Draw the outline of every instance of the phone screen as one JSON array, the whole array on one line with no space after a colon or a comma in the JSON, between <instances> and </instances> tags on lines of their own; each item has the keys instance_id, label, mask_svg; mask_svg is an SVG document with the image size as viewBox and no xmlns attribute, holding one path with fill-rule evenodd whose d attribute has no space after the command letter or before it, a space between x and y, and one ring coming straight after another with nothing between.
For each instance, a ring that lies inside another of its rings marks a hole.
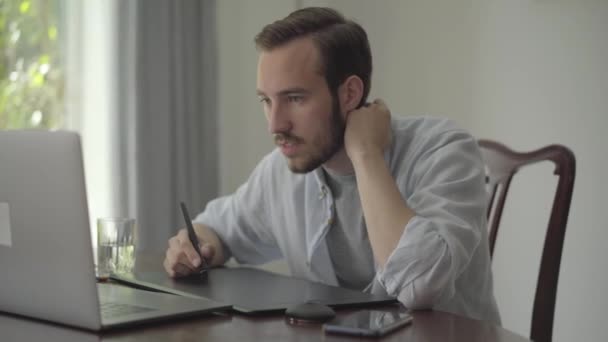
<instances>
[{"instance_id":1,"label":"phone screen","mask_svg":"<svg viewBox=\"0 0 608 342\"><path fill-rule=\"evenodd\" d=\"M412 320L412 316L406 311L401 311L397 312L393 311L366 310L364 311L356 312L343 317L334 319L330 322L323 325L323 328L326 333L337 333L362 336L382 336L398 328L409 324Z\"/></svg>"}]
</instances>

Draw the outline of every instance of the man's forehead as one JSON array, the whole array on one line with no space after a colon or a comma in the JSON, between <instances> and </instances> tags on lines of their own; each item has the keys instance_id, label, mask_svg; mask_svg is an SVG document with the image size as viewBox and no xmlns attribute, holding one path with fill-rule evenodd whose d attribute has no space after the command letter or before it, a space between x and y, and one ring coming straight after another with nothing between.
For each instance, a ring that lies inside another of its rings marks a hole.
<instances>
[{"instance_id":1,"label":"man's forehead","mask_svg":"<svg viewBox=\"0 0 608 342\"><path fill-rule=\"evenodd\" d=\"M309 77L322 76L320 65L320 55L317 48L311 38L299 38L278 47L260 53L258 63L258 82L275 78L279 76Z\"/></svg>"}]
</instances>

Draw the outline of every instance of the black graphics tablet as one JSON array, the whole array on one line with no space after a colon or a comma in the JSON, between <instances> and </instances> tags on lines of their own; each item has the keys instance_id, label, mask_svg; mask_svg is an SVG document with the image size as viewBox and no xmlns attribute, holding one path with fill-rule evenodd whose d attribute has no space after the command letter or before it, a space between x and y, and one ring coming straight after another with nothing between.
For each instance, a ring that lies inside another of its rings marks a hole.
<instances>
[{"instance_id":1,"label":"black graphics tablet","mask_svg":"<svg viewBox=\"0 0 608 342\"><path fill-rule=\"evenodd\" d=\"M165 292L188 297L210 299L233 305L234 310L244 313L259 313L277 311L282 311L291 306L305 302L316 302L336 308L345 307L359 307L374 304L386 304L396 302L395 298L384 295L375 295L358 291L323 284L286 276L248 267L235 267L233 268L214 268L201 275L196 275L176 279L170 278L165 272L138 272L127 275L112 275L114 280L147 289Z\"/></svg>"}]
</instances>

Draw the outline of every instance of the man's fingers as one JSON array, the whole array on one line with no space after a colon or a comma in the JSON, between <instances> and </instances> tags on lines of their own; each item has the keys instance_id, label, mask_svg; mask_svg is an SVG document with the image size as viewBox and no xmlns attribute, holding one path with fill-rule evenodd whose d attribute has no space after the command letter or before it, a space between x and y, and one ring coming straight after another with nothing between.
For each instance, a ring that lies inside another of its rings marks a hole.
<instances>
[{"instance_id":1,"label":"man's fingers","mask_svg":"<svg viewBox=\"0 0 608 342\"><path fill-rule=\"evenodd\" d=\"M215 250L214 246L208 243L203 244L200 249L202 255L205 259L209 267L215 255Z\"/></svg>"},{"instance_id":2,"label":"man's fingers","mask_svg":"<svg viewBox=\"0 0 608 342\"><path fill-rule=\"evenodd\" d=\"M168 258L165 258L164 263L163 261L163 266L168 275L173 278L178 276L175 270L175 266L176 264Z\"/></svg>"},{"instance_id":3,"label":"man's fingers","mask_svg":"<svg viewBox=\"0 0 608 342\"><path fill-rule=\"evenodd\" d=\"M182 251L186 255L188 259L190 264L192 264L195 268L201 265L201 261L199 255L190 241L186 229L181 229L176 237L175 236L176 241L174 242L175 246L170 247ZM200 248L197 245L196 248Z\"/></svg>"},{"instance_id":4,"label":"man's fingers","mask_svg":"<svg viewBox=\"0 0 608 342\"><path fill-rule=\"evenodd\" d=\"M196 272L196 268L191 264L187 257L183 253L179 253L176 255L174 250L169 249L166 254L165 259L163 263L165 270L171 277L175 277L184 276Z\"/></svg>"},{"instance_id":5,"label":"man's fingers","mask_svg":"<svg viewBox=\"0 0 608 342\"><path fill-rule=\"evenodd\" d=\"M170 264L170 263L166 256L163 262L163 267L168 274L172 277L174 276L174 272Z\"/></svg>"},{"instance_id":6,"label":"man's fingers","mask_svg":"<svg viewBox=\"0 0 608 342\"><path fill-rule=\"evenodd\" d=\"M173 278L185 276L194 273L195 271L180 263L172 264L166 259L164 263L164 267L169 276Z\"/></svg>"},{"instance_id":7,"label":"man's fingers","mask_svg":"<svg viewBox=\"0 0 608 342\"><path fill-rule=\"evenodd\" d=\"M174 268L175 274L176 277L180 277L189 275L195 273L196 271L191 269L186 266L182 264L176 264Z\"/></svg>"},{"instance_id":8,"label":"man's fingers","mask_svg":"<svg viewBox=\"0 0 608 342\"><path fill-rule=\"evenodd\" d=\"M200 266L201 262L200 257L197 251L195 250L190 241L183 242L182 249L182 250L187 259L188 263L195 267L195 268Z\"/></svg>"},{"instance_id":9,"label":"man's fingers","mask_svg":"<svg viewBox=\"0 0 608 342\"><path fill-rule=\"evenodd\" d=\"M200 260L200 258L197 253L188 241L189 246L179 241L179 238L174 237L169 242L170 246L167 250L165 258L171 264L183 264L188 267L194 270L198 266L193 263L191 259L192 254L194 254L196 258ZM189 249L190 255L187 254Z\"/></svg>"},{"instance_id":10,"label":"man's fingers","mask_svg":"<svg viewBox=\"0 0 608 342\"><path fill-rule=\"evenodd\" d=\"M386 104L382 99L378 98L376 99L372 102L372 103L377 105L381 107L386 107Z\"/></svg>"},{"instance_id":11,"label":"man's fingers","mask_svg":"<svg viewBox=\"0 0 608 342\"><path fill-rule=\"evenodd\" d=\"M186 229L181 229L177 234L168 241L169 247L166 252L165 259L163 262L163 267L170 277L179 277L191 274L197 272L203 262L201 255L209 265L215 253L215 248L210 244L203 241L196 241L200 244L194 247L190 240Z\"/></svg>"},{"instance_id":12,"label":"man's fingers","mask_svg":"<svg viewBox=\"0 0 608 342\"><path fill-rule=\"evenodd\" d=\"M181 252L178 256L177 260L176 265L182 265L182 266L187 268L188 269L192 272L195 272L198 267L199 266L194 265L186 255L182 253Z\"/></svg>"}]
</instances>

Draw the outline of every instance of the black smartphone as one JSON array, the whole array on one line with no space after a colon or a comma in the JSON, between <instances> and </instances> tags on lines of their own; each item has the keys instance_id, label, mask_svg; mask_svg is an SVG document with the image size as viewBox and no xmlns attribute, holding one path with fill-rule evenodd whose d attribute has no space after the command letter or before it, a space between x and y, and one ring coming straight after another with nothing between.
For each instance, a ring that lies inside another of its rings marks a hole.
<instances>
[{"instance_id":1,"label":"black smartphone","mask_svg":"<svg viewBox=\"0 0 608 342\"><path fill-rule=\"evenodd\" d=\"M343 317L337 318L323 325L324 332L328 334L344 334L358 336L378 337L383 336L401 327L403 327L411 323L413 318L406 310L396 311L365 310L364 311L356 312Z\"/></svg>"}]
</instances>

